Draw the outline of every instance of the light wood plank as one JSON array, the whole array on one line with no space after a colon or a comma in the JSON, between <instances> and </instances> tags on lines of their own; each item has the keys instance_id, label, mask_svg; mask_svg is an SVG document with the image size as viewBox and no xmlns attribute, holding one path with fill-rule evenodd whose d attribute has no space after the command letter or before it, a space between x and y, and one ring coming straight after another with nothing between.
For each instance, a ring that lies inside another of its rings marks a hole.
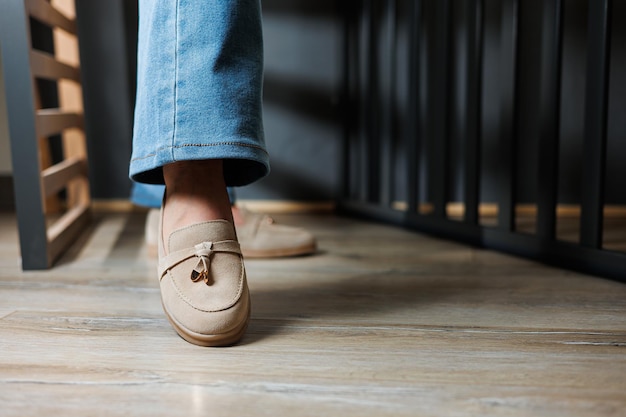
<instances>
[{"instance_id":1,"label":"light wood plank","mask_svg":"<svg viewBox=\"0 0 626 417\"><path fill-rule=\"evenodd\" d=\"M331 201L305 202L301 201L273 200L238 200L239 205L252 211L275 214L282 213L332 213L335 209L335 203Z\"/></svg>"},{"instance_id":2,"label":"light wood plank","mask_svg":"<svg viewBox=\"0 0 626 417\"><path fill-rule=\"evenodd\" d=\"M47 137L56 134L62 133L65 129L74 128L84 129L83 115L75 112L67 112L61 109L42 109L36 111L36 129L38 137Z\"/></svg>"},{"instance_id":3,"label":"light wood plank","mask_svg":"<svg viewBox=\"0 0 626 417\"><path fill-rule=\"evenodd\" d=\"M31 50L30 53L31 65L31 69L34 77L39 78L55 80L62 79L68 79L80 83L80 72L79 68L58 61L50 54L36 50Z\"/></svg>"},{"instance_id":4,"label":"light wood plank","mask_svg":"<svg viewBox=\"0 0 626 417\"><path fill-rule=\"evenodd\" d=\"M70 18L74 19L76 15L75 4L76 0L50 0L50 3L58 10L62 13Z\"/></svg>"},{"instance_id":5,"label":"light wood plank","mask_svg":"<svg viewBox=\"0 0 626 417\"><path fill-rule=\"evenodd\" d=\"M77 30L75 19L71 19L61 12L50 3L44 0L26 0L25 3L29 14L36 19L49 26L54 27L58 27L69 33L75 34Z\"/></svg>"},{"instance_id":6,"label":"light wood plank","mask_svg":"<svg viewBox=\"0 0 626 417\"><path fill-rule=\"evenodd\" d=\"M86 177L87 173L87 165L85 159L75 158L69 158L42 171L42 186L44 194L46 197L58 192L65 187L73 179L77 177Z\"/></svg>"},{"instance_id":7,"label":"light wood plank","mask_svg":"<svg viewBox=\"0 0 626 417\"><path fill-rule=\"evenodd\" d=\"M580 218L581 206L573 204L559 204L556 209L558 218ZM604 218L626 218L626 206L622 205L605 205L603 212ZM446 204L446 216L452 218L463 218L465 211L464 203L451 202ZM517 204L515 208L516 216L533 217L537 216L537 206L532 204ZM494 203L481 203L479 206L479 215L485 217L497 217L498 213L498 206ZM408 210L408 204L403 201L396 201L392 203L392 208L399 211L404 211ZM419 211L425 213L431 213L434 209L432 204L424 203L420 205Z\"/></svg>"}]
</instances>

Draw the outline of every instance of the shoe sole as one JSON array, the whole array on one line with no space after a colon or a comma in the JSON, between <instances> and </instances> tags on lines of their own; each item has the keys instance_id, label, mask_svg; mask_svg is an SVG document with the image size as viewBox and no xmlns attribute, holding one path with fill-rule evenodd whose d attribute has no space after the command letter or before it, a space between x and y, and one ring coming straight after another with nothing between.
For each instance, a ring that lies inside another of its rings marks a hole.
<instances>
[{"instance_id":1,"label":"shoe sole","mask_svg":"<svg viewBox=\"0 0 626 417\"><path fill-rule=\"evenodd\" d=\"M251 310L249 307L247 316L244 322L240 325L226 333L211 335L202 334L191 331L185 327L172 317L167 310L164 304L162 303L163 309L168 320L178 335L189 343L200 346L207 347L218 347L231 346L238 342L243 336L247 329L250 317ZM248 298L248 305L250 305L250 301Z\"/></svg>"}]
</instances>

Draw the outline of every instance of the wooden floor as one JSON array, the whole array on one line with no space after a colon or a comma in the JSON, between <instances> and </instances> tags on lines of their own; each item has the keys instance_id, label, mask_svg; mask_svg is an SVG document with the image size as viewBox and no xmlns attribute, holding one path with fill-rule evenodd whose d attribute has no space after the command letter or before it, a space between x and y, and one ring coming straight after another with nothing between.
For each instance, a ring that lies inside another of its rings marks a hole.
<instances>
[{"instance_id":1,"label":"wooden floor","mask_svg":"<svg viewBox=\"0 0 626 417\"><path fill-rule=\"evenodd\" d=\"M553 268L489 251L479 250L385 226L325 215L276 215L278 222L306 226L318 236L320 249L318 255L293 259L246 261L253 298L253 313L249 331L240 345L229 348L199 348L177 337L162 314L153 260L148 259L142 241L143 213L99 214L93 227L52 271L22 273L19 268L16 228L12 214L0 215L0 416L257 416L626 416L626 285Z\"/></svg>"}]
</instances>

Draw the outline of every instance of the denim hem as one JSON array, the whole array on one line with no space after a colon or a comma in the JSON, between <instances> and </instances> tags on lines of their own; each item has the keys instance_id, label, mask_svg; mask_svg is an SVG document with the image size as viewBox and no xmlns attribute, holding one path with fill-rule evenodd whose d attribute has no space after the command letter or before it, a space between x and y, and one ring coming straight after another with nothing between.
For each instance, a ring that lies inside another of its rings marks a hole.
<instances>
[{"instance_id":1,"label":"denim hem","mask_svg":"<svg viewBox=\"0 0 626 417\"><path fill-rule=\"evenodd\" d=\"M186 144L170 147L162 148L153 153L140 157L136 157L131 160L129 176L132 180L140 183L164 185L162 166L179 161L219 159L224 160L224 178L227 186L240 186L247 185L264 177L269 173L269 156L265 149L256 145L236 142L222 142L220 143L198 144Z\"/></svg>"}]
</instances>

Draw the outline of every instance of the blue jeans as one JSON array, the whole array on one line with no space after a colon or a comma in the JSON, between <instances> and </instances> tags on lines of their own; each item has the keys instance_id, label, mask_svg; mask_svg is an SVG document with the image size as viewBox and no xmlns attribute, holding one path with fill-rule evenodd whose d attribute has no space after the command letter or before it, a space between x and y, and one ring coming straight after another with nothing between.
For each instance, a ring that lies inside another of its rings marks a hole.
<instances>
[{"instance_id":1,"label":"blue jeans","mask_svg":"<svg viewBox=\"0 0 626 417\"><path fill-rule=\"evenodd\" d=\"M137 205L152 208L160 208L162 202L165 189L165 185L146 184L134 182L131 192L131 201Z\"/></svg>"},{"instance_id":2,"label":"blue jeans","mask_svg":"<svg viewBox=\"0 0 626 417\"><path fill-rule=\"evenodd\" d=\"M246 185L266 175L269 171L269 160L263 137L262 108L263 49L259 0L140 0L139 9L138 69L133 148L130 166L130 178L137 182L149 184L164 184L162 168L166 164L186 160L222 159L224 163L224 178L228 186ZM157 195L163 192L154 190Z\"/></svg>"}]
</instances>

